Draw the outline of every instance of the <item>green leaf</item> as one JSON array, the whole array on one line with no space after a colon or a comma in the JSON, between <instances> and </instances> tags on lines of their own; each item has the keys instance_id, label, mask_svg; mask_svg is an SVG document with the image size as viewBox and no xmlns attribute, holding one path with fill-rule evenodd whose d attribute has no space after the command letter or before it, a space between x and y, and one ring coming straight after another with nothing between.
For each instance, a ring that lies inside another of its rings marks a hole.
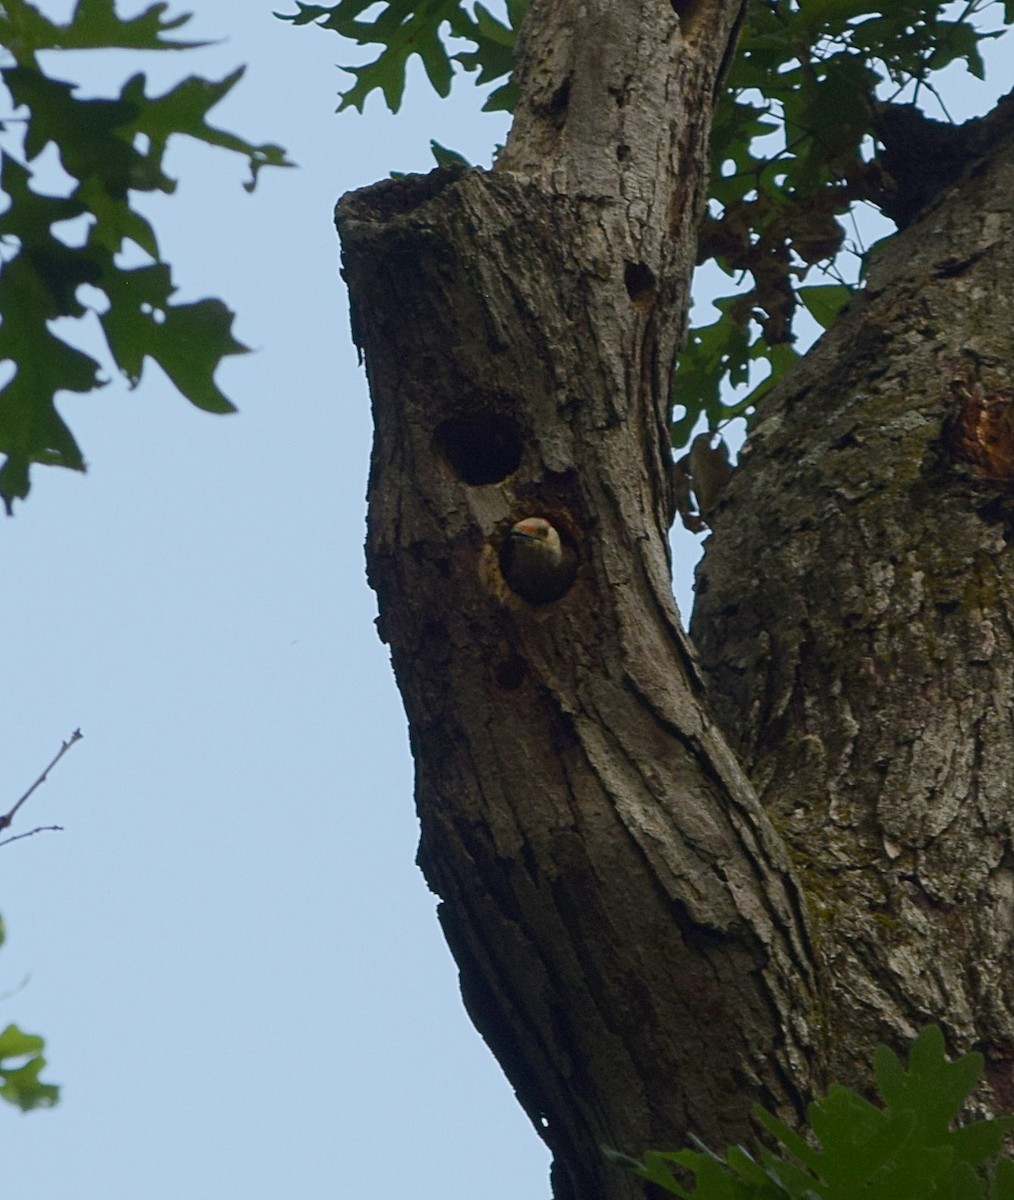
<instances>
[{"instance_id":1,"label":"green leaf","mask_svg":"<svg viewBox=\"0 0 1014 1200\"><path fill-rule=\"evenodd\" d=\"M129 135L131 126L140 113L138 104L129 99L117 101L75 99L73 85L49 78L36 68L16 66L4 69L0 73L17 106L27 108L32 115L25 138L25 151L30 162L51 143L57 148L64 170L79 181L89 178L101 178L106 192L115 199L122 202L131 186L148 190L171 191L171 181L134 149Z\"/></svg>"},{"instance_id":2,"label":"green leaf","mask_svg":"<svg viewBox=\"0 0 1014 1200\"><path fill-rule=\"evenodd\" d=\"M291 167L280 147L268 144L256 146L233 134L210 125L205 120L208 111L222 100L243 77L246 69L242 67L218 82L191 76L160 97L147 98L144 93L144 75L135 76L123 87L123 98L137 105L137 117L129 129L132 142L138 132L150 138L150 147L144 161L150 164L151 170L161 178L161 160L170 137L179 134L246 156L251 170L251 178L245 186L248 191L253 191L260 170L265 166ZM131 187L144 186L133 181Z\"/></svg>"},{"instance_id":3,"label":"green leaf","mask_svg":"<svg viewBox=\"0 0 1014 1200\"><path fill-rule=\"evenodd\" d=\"M26 1033L11 1023L0 1034L0 1097L26 1111L34 1108L51 1106L57 1102L60 1090L55 1085L43 1083L39 1080L39 1074L45 1065L43 1054L44 1042L40 1036ZM0 916L0 947L4 943L6 936L5 924ZM17 1060L26 1060L19 1064Z\"/></svg>"},{"instance_id":4,"label":"green leaf","mask_svg":"<svg viewBox=\"0 0 1014 1200\"><path fill-rule=\"evenodd\" d=\"M21 1067L6 1070L0 1069L0 1097L15 1105L25 1112L42 1107L50 1107L57 1103L59 1098L59 1088L55 1085L42 1082L38 1077L47 1064L45 1058L40 1055L32 1058Z\"/></svg>"},{"instance_id":5,"label":"green leaf","mask_svg":"<svg viewBox=\"0 0 1014 1200\"><path fill-rule=\"evenodd\" d=\"M879 1091L889 1109L907 1109L918 1113L927 1133L943 1138L981 1074L983 1059L979 1053L970 1053L952 1062L947 1060L943 1036L938 1026L929 1026L922 1030L910 1049L909 1070L905 1070L896 1056L886 1047L878 1047L874 1059L875 1075Z\"/></svg>"},{"instance_id":6,"label":"green leaf","mask_svg":"<svg viewBox=\"0 0 1014 1200\"><path fill-rule=\"evenodd\" d=\"M1014 1127L1014 1118L1009 1116L970 1123L949 1132L948 1141L954 1151L956 1161L971 1164L982 1163L1000 1152L1007 1136Z\"/></svg>"},{"instance_id":7,"label":"green leaf","mask_svg":"<svg viewBox=\"0 0 1014 1200\"><path fill-rule=\"evenodd\" d=\"M842 310L849 302L854 294L854 289L844 284L801 286L797 291L798 297L817 322L825 329L830 328Z\"/></svg>"},{"instance_id":8,"label":"green leaf","mask_svg":"<svg viewBox=\"0 0 1014 1200\"><path fill-rule=\"evenodd\" d=\"M159 334L153 338L149 353L159 364L181 393L197 407L209 412L223 414L235 411L235 407L214 384L213 374L223 356L248 353L248 348L234 338L231 331L234 314L218 299L206 299L201 301L169 308Z\"/></svg>"},{"instance_id":9,"label":"green leaf","mask_svg":"<svg viewBox=\"0 0 1014 1200\"><path fill-rule=\"evenodd\" d=\"M483 85L511 75L513 68L513 52L519 26L527 9L528 0L515 0L508 8L508 24L501 23L481 4L476 4L474 21L464 9L451 23L452 36L472 40L475 49L458 53L454 57L468 71L477 72L476 85ZM502 110L513 111L516 101L516 84L511 80L493 92L484 105L484 111Z\"/></svg>"},{"instance_id":10,"label":"green leaf","mask_svg":"<svg viewBox=\"0 0 1014 1200\"><path fill-rule=\"evenodd\" d=\"M754 1108L754 1116L758 1123L770 1133L802 1164L812 1171L816 1170L820 1160L819 1153L801 1136L791 1129L788 1125L760 1106Z\"/></svg>"},{"instance_id":11,"label":"green leaf","mask_svg":"<svg viewBox=\"0 0 1014 1200\"><path fill-rule=\"evenodd\" d=\"M196 406L210 412L228 413L236 410L214 383L213 375L223 357L246 352L247 348L233 338L231 331L233 315L218 299L176 306L168 302L173 291L167 266L161 263L148 267L115 271L101 283L111 301L109 309L99 317L115 362L133 387L141 380L144 357L155 359L182 394Z\"/></svg>"},{"instance_id":12,"label":"green leaf","mask_svg":"<svg viewBox=\"0 0 1014 1200\"><path fill-rule=\"evenodd\" d=\"M38 1054L43 1049L44 1043L42 1038L36 1035L26 1034L14 1025L9 1025L0 1034L0 1060Z\"/></svg>"},{"instance_id":13,"label":"green leaf","mask_svg":"<svg viewBox=\"0 0 1014 1200\"><path fill-rule=\"evenodd\" d=\"M1014 1161L1006 1157L991 1165L1014 1118L974 1123L952 1130L950 1121L962 1107L977 1078L979 1062L974 1054L948 1062L939 1029L925 1029L911 1048L907 1067L883 1047L876 1052L876 1076L885 1105L878 1107L848 1088L832 1086L825 1097L808 1106L812 1134L806 1138L766 1111L756 1110L757 1119L779 1149L762 1148L756 1157L741 1147L731 1147L723 1157L703 1149L646 1153L637 1173L673 1194L695 1200L909 1200L1014 1200ZM694 1191L687 1191L671 1172L674 1164L695 1177Z\"/></svg>"},{"instance_id":14,"label":"green leaf","mask_svg":"<svg viewBox=\"0 0 1014 1200\"><path fill-rule=\"evenodd\" d=\"M117 16L113 0L79 0L68 25L56 25L25 0L7 0L0 14L0 44L13 49L16 56L44 49L91 49L124 48L142 50L182 50L204 46L208 42L165 40L162 35L185 24L190 18L184 15L163 22L162 17L167 5L156 3L134 18L123 20Z\"/></svg>"},{"instance_id":15,"label":"green leaf","mask_svg":"<svg viewBox=\"0 0 1014 1200\"><path fill-rule=\"evenodd\" d=\"M26 1034L13 1024L7 1026L0 1034L0 1097L26 1111L40 1107L50 1107L58 1101L59 1087L40 1081L39 1075L47 1063L42 1054L44 1042L40 1036ZM7 1061L26 1059L22 1064Z\"/></svg>"},{"instance_id":16,"label":"green leaf","mask_svg":"<svg viewBox=\"0 0 1014 1200\"><path fill-rule=\"evenodd\" d=\"M475 82L483 86L509 75L513 69L513 46L529 0L508 0L506 25L480 3L472 13L461 0L400 0L383 3L372 19L362 20L362 13L372 7L372 0L343 0L331 6L296 2L296 12L275 15L297 26L314 25L334 32L358 46L378 46L382 49L369 63L343 67L356 78L352 87L341 93L339 112L352 107L362 112L368 96L379 89L390 111L397 112L403 100L408 60L415 54L422 60L428 79L439 95L448 95L453 77L453 60L475 75ZM517 92L512 79L487 98L485 109L511 109ZM470 42L472 46L451 56L445 45L443 28L446 24L452 38Z\"/></svg>"},{"instance_id":17,"label":"green leaf","mask_svg":"<svg viewBox=\"0 0 1014 1200\"><path fill-rule=\"evenodd\" d=\"M297 14L275 14L297 25L314 24L333 31L359 45L379 45L384 47L377 58L363 66L351 66L342 68L356 77L356 84L341 95L340 111L353 106L361 112L368 96L374 90L381 90L390 111L398 112L404 91L406 63L412 55L419 55L431 84L440 96L447 96L454 68L441 37L441 24L463 19L460 0L400 0L396 3L386 3L372 21L360 21L360 14L371 6L373 0L341 0L334 6L297 4Z\"/></svg>"},{"instance_id":18,"label":"green leaf","mask_svg":"<svg viewBox=\"0 0 1014 1200\"><path fill-rule=\"evenodd\" d=\"M756 320L764 336L750 342L752 360L758 350L772 362L772 380L779 372L772 359L777 351L784 370L786 331L791 339L792 314L785 295L802 300L826 328L833 317L837 292L829 288L825 294L796 287L813 263L837 261L846 231L832 219L871 194L864 148L871 138L871 104L881 80L892 80L899 104L905 100L904 90L923 86L930 74L961 58L975 74L982 70L978 44L995 33L976 27L971 18L979 5L967 5L960 19L944 20L944 0L876 7L868 0L808 0L800 4L753 4L713 124L711 206L713 229L706 224L701 259L713 258L729 275L754 277L745 307L750 314L745 331ZM779 297L779 281L765 274L779 247L787 244L804 262L804 269L792 266L798 280L783 279L788 292ZM698 377L693 390L703 396L724 391L742 369L741 352L717 362L719 377L711 384ZM1014 0L1004 0L1004 19L1014 23ZM683 418L673 432L680 441L692 419ZM752 396L754 405L773 384L766 380ZM742 314L730 312L721 320L739 325ZM781 128L776 140L762 124ZM724 336L716 329L708 340L718 343Z\"/></svg>"},{"instance_id":19,"label":"green leaf","mask_svg":"<svg viewBox=\"0 0 1014 1200\"><path fill-rule=\"evenodd\" d=\"M438 166L461 166L470 167L471 165L465 157L459 153L449 149L431 138L430 147Z\"/></svg>"},{"instance_id":20,"label":"green leaf","mask_svg":"<svg viewBox=\"0 0 1014 1200\"><path fill-rule=\"evenodd\" d=\"M1008 1158L1002 1158L997 1164L989 1192L989 1200L1014 1200L1014 1159Z\"/></svg>"},{"instance_id":21,"label":"green leaf","mask_svg":"<svg viewBox=\"0 0 1014 1200\"><path fill-rule=\"evenodd\" d=\"M182 50L198 44L165 37L189 18L164 19L165 5L156 3L130 19L120 20L112 0L79 0L69 23L56 25L25 0L11 0L0 7L0 36L15 61L0 71L23 125L27 164L52 147L74 185L69 197L48 196L36 188L31 168L4 149L0 185L10 202L0 217L0 239L7 253L0 278L0 358L13 364L14 373L0 393L0 496L9 514L15 501L28 495L33 463L84 470L84 457L55 405L59 394L88 392L105 384L97 362L65 340L50 327L54 320L92 316L82 284L101 290L109 302L100 319L115 363L133 385L140 377L144 358L154 359L191 403L211 412L234 411L212 378L222 358L246 349L231 335L232 314L219 300L174 306L168 265L162 262L154 227L131 206L135 192L173 192L175 184L162 165L169 141L180 135L237 153L248 160L251 178L243 186L252 191L263 166L290 166L279 146L253 144L208 122L208 113L240 82L242 68L218 81L189 76L160 96L147 96L145 75L137 73L125 81L117 97L81 99L75 84L48 75L35 60L37 51L110 47L138 50ZM68 245L57 230L61 222L87 217L85 244ZM117 257L130 241L151 258L149 268L121 268Z\"/></svg>"},{"instance_id":22,"label":"green leaf","mask_svg":"<svg viewBox=\"0 0 1014 1200\"><path fill-rule=\"evenodd\" d=\"M98 264L88 255L75 251L53 235L51 225L82 215L83 206L74 199L42 195L30 189L31 171L7 155L0 165L0 186L10 199L10 206L0 217L0 240L18 248L16 254L8 260L0 274L0 293L8 299L10 307L0 307L4 320L27 324L34 321L41 327L46 320L63 316L80 316L84 310L76 297L76 290L82 283L94 283L99 273Z\"/></svg>"},{"instance_id":23,"label":"green leaf","mask_svg":"<svg viewBox=\"0 0 1014 1200\"><path fill-rule=\"evenodd\" d=\"M682 1198L689 1198L690 1194L678 1183L667 1165L667 1160L672 1161L676 1160L676 1155L666 1154L658 1152L650 1151L645 1154L643 1163L639 1171L643 1178L661 1187L668 1192Z\"/></svg>"},{"instance_id":24,"label":"green leaf","mask_svg":"<svg viewBox=\"0 0 1014 1200\"><path fill-rule=\"evenodd\" d=\"M51 225L81 214L82 206L74 200L40 195L29 188L30 171L8 156L0 168L0 185L10 198L10 207L0 217L0 239L17 248L0 273L0 361L12 362L16 372L0 392L0 453L8 458L0 472L0 496L9 514L14 500L28 494L30 464L36 462L83 471L85 464L76 442L54 406L59 391L86 392L101 385L96 361L54 335L48 322L61 317L80 317L86 310L76 296L79 285L98 281L101 269L96 259L83 249L73 250L53 235Z\"/></svg>"},{"instance_id":25,"label":"green leaf","mask_svg":"<svg viewBox=\"0 0 1014 1200\"><path fill-rule=\"evenodd\" d=\"M518 89L516 83L512 80L493 90L487 98L483 105L482 112L503 111L513 113L516 109L518 97Z\"/></svg>"},{"instance_id":26,"label":"green leaf","mask_svg":"<svg viewBox=\"0 0 1014 1200\"><path fill-rule=\"evenodd\" d=\"M801 12L802 19L815 36L826 29L844 28L845 24L870 12L870 0L808 0Z\"/></svg>"},{"instance_id":27,"label":"green leaf","mask_svg":"<svg viewBox=\"0 0 1014 1200\"><path fill-rule=\"evenodd\" d=\"M783 344L770 349L762 337L750 345L748 324L749 306L741 295L732 295L712 301L722 314L718 320L707 326L692 326L675 374L673 397L687 411L671 426L671 440L674 448L679 449L686 445L701 416L706 418L709 429L716 430L733 418L748 412L773 381L770 377L748 393L729 396L722 386L725 381L732 387L741 387L749 381L751 363L759 358L767 358L773 375L781 374L798 356L791 346Z\"/></svg>"},{"instance_id":28,"label":"green leaf","mask_svg":"<svg viewBox=\"0 0 1014 1200\"><path fill-rule=\"evenodd\" d=\"M985 78L984 64L978 49L979 41L991 35L983 33L965 22L938 22L936 27L937 33L936 43L929 57L928 64L930 70L942 70L955 61L964 60L969 72L980 80Z\"/></svg>"}]
</instances>

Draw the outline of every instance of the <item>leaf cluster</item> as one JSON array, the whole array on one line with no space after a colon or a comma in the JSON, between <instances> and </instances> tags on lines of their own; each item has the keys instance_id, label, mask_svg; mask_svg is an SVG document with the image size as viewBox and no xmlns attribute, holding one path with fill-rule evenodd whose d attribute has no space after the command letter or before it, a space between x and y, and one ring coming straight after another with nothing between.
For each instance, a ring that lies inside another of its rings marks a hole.
<instances>
[{"instance_id":1,"label":"leaf cluster","mask_svg":"<svg viewBox=\"0 0 1014 1200\"><path fill-rule=\"evenodd\" d=\"M700 231L699 262L712 261L742 288L716 302L720 315L712 324L692 328L676 379L676 394L686 413L673 427L674 444L683 445L703 412L711 429L733 416L748 413L798 355L793 347L795 319L801 306L825 329L847 302L855 279L863 248L848 232L855 205L869 201L891 219L914 209L903 192L916 187L927 198L934 182L892 175L885 130L886 110L935 99L946 114L934 75L957 61L982 79L981 42L1000 33L979 27L987 8L1006 24L1014 23L1014 0L969 0L957 7L946 0L898 0L888 6L857 0L754 0L715 115L712 137L712 168L708 212ZM921 156L927 172L933 167L935 123L914 115L905 132L911 138L925 138ZM753 391L726 404L723 392L746 384L757 361L767 363L767 377ZM834 282L802 286L814 268Z\"/></svg>"},{"instance_id":2,"label":"leaf cluster","mask_svg":"<svg viewBox=\"0 0 1014 1200\"><path fill-rule=\"evenodd\" d=\"M175 184L162 167L168 141L177 134L244 155L251 167L250 191L262 166L287 164L279 146L255 145L206 123L206 115L240 80L242 69L217 82L191 75L162 95L148 96L144 74L132 75L113 98L81 98L75 85L48 74L39 59L45 52L118 48L149 51L180 51L203 45L170 37L189 17L165 18L166 5L158 2L129 20L118 17L112 0L78 0L68 24L56 24L26 0L0 2L0 43L6 60L0 71L11 111L0 126L0 185L8 204L0 219L0 361L11 364L12 374L0 393L0 498L10 514L14 500L27 496L32 463L84 470L84 456L55 405L59 392L86 393L106 383L98 362L55 331L54 322L97 317L112 360L133 387L139 382L146 357L157 362L188 401L207 411L223 413L234 409L212 378L222 357L246 350L231 334L232 314L219 299L177 305L169 264L162 260L154 227L134 205L135 193L174 191ZM45 191L32 164L52 145L72 183L65 195ZM143 265L126 266L128 254Z\"/></svg>"},{"instance_id":3,"label":"leaf cluster","mask_svg":"<svg viewBox=\"0 0 1014 1200\"><path fill-rule=\"evenodd\" d=\"M484 111L513 111L517 92L512 79L514 42L529 0L506 0L506 24L477 2L472 12L461 0L400 0L387 4L373 18L363 18L363 13L375 7L374 0L341 0L335 5L307 4L297 0L295 13L276 14L296 26L313 25L333 32L361 47L381 46L379 54L366 64L341 68L356 77L353 85L341 94L338 112L351 107L361 112L371 91L380 90L390 111L398 112L404 95L407 62L414 55L420 58L432 87L442 97L449 95L456 61L466 71L475 73L475 82L482 86L506 78L487 98ZM450 55L444 41L445 35L469 43L469 48Z\"/></svg>"},{"instance_id":4,"label":"leaf cluster","mask_svg":"<svg viewBox=\"0 0 1014 1200\"><path fill-rule=\"evenodd\" d=\"M669 1153L651 1152L635 1167L640 1175L683 1200L853 1200L860 1195L868 1200L1014 1200L1014 1158L997 1158L1007 1134L1014 1128L1014 1116L951 1127L982 1072L983 1056L973 1053L948 1062L940 1029L934 1026L923 1029L911 1047L907 1068L883 1045L875 1053L876 1088L882 1103L874 1105L847 1087L833 1086L825 1098L809 1106L810 1131L803 1137L762 1108L755 1115L777 1149L762 1148L755 1154L736 1146L720 1157L703 1147ZM694 1180L692 1188L677 1180L673 1167Z\"/></svg>"},{"instance_id":5,"label":"leaf cluster","mask_svg":"<svg viewBox=\"0 0 1014 1200\"><path fill-rule=\"evenodd\" d=\"M46 1064L43 1054L44 1042L41 1037L24 1033L16 1025L10 1024L0 1032L0 1098L18 1107L23 1111L55 1105L59 1098L59 1086L42 1082L39 1077ZM5 938L4 922L0 917L0 946Z\"/></svg>"},{"instance_id":6,"label":"leaf cluster","mask_svg":"<svg viewBox=\"0 0 1014 1200\"><path fill-rule=\"evenodd\" d=\"M701 228L699 262L713 262L735 282L735 291L717 300L718 319L692 327L676 376L674 393L682 412L671 428L674 446L685 445L702 416L713 430L739 414L749 416L761 396L796 358L794 324L801 307L826 328L850 299L864 247L848 232L855 205L870 201L891 218L912 210L902 193L912 182L892 175L874 149L885 145L884 108L938 98L933 76L957 61L982 78L981 42L999 32L980 28L986 10L1002 24L1014 24L1014 0L895 0L889 5L860 0L751 0L737 55L726 78L712 131L712 178L707 215ZM406 64L414 53L421 58L430 81L442 97L450 91L455 60L482 85L503 80L484 107L513 110L512 50L527 0L508 0L504 23L477 2L472 16L465 0L399 0L378 6L370 0L342 0L334 6L298 3L296 13L282 17L297 25L315 24L363 46L381 47L374 59L349 69L356 82L341 95L340 109L362 107L372 90L380 90L392 112L403 102ZM465 39L469 49L451 55L446 39ZM449 150L433 145L438 162L461 160ZM767 377L744 396L757 366ZM937 157L931 148L913 157L928 165ZM804 284L813 269L827 276L823 282Z\"/></svg>"}]
</instances>

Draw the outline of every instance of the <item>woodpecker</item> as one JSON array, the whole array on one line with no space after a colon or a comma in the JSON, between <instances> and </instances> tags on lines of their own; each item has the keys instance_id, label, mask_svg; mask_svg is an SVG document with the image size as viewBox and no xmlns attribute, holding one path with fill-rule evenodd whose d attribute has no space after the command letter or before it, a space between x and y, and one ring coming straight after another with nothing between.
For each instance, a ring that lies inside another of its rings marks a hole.
<instances>
[{"instance_id":1,"label":"woodpecker","mask_svg":"<svg viewBox=\"0 0 1014 1200\"><path fill-rule=\"evenodd\" d=\"M570 587L575 577L577 564L574 549L562 540L558 531L547 519L533 515L518 522L511 529L501 554L501 568L504 576L514 592L532 604L548 603L560 598Z\"/></svg>"},{"instance_id":2,"label":"woodpecker","mask_svg":"<svg viewBox=\"0 0 1014 1200\"><path fill-rule=\"evenodd\" d=\"M729 460L730 456L729 447L721 436L716 446L712 446L713 434L706 431L695 438L688 455L689 469L700 514L706 521L734 471Z\"/></svg>"},{"instance_id":3,"label":"woodpecker","mask_svg":"<svg viewBox=\"0 0 1014 1200\"><path fill-rule=\"evenodd\" d=\"M695 438L689 452L672 465L676 507L685 527L696 534L709 527L709 519L717 501L734 470L729 460L729 449L723 438L719 437L717 445L712 447L714 433L704 431Z\"/></svg>"}]
</instances>

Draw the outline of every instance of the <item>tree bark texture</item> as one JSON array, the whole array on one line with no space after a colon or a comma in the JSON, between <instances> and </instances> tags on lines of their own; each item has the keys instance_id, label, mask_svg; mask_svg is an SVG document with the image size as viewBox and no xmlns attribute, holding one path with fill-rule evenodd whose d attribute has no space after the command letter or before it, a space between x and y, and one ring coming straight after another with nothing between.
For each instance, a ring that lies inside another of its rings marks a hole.
<instances>
[{"instance_id":1,"label":"tree bark texture","mask_svg":"<svg viewBox=\"0 0 1014 1200\"><path fill-rule=\"evenodd\" d=\"M692 635L702 654L714 712L732 740L804 883L828 980L829 1070L845 1082L862 1077L876 1041L896 1045L931 1019L942 1023L954 1049L983 1049L989 1086L981 1104L1014 1108L1014 609L1014 561L1010 553L1014 491L1014 125L1008 101L991 116L993 149L881 254L862 296L763 405L745 456L720 504L699 579Z\"/></svg>"},{"instance_id":2,"label":"tree bark texture","mask_svg":"<svg viewBox=\"0 0 1014 1200\"><path fill-rule=\"evenodd\" d=\"M1003 109L990 153L881 255L866 294L765 404L746 454L713 518L693 628L702 663L681 631L670 587L669 371L684 327L713 96L742 11L738 2L534 0L520 41L518 117L494 171L441 170L345 196L337 211L356 340L367 366L376 426L370 485L368 567L409 720L422 832L420 858L460 971L464 1001L554 1155L557 1200L622 1200L641 1193L635 1178L608 1164L599 1148L677 1147L690 1131L717 1145L745 1137L756 1101L791 1118L825 1078L864 1082L875 1041L898 1044L929 1019L941 1021L955 1049L983 1048L989 1084L980 1104L1014 1106L1012 798L1014 783L1014 622L1010 557L1014 438L1011 331L1014 161ZM512 592L502 566L511 527L533 515L550 520L578 561L575 581L559 599L537 605Z\"/></svg>"},{"instance_id":3,"label":"tree bark texture","mask_svg":"<svg viewBox=\"0 0 1014 1200\"><path fill-rule=\"evenodd\" d=\"M639 1195L640 1185L602 1157L603 1144L630 1152L678 1144L690 1129L716 1141L745 1136L753 1102L798 1114L816 1063L817 983L799 892L786 854L703 702L703 688L672 599L667 538L672 510L668 429L670 369L683 330L713 96L741 5L703 0L679 17L668 3L536 0L527 19L519 63L521 103L510 141L494 172L450 170L390 182L344 197L337 212L355 336L367 366L376 426L370 485L369 572L410 724L422 834L420 864L440 900L440 918L460 968L464 1001L553 1153L556 1195L585 1199ZM512 593L500 568L510 527L528 515L550 519L579 560L575 583L558 601L537 606Z\"/></svg>"}]
</instances>

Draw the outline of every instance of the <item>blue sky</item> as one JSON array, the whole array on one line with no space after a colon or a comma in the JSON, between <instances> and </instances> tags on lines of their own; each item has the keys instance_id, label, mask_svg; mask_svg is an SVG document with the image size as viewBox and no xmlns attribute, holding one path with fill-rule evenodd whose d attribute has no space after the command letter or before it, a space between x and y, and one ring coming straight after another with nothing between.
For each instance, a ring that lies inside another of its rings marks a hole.
<instances>
[{"instance_id":1,"label":"blue sky","mask_svg":"<svg viewBox=\"0 0 1014 1200\"><path fill-rule=\"evenodd\" d=\"M31 498L2 526L4 642L0 810L12 804L75 727L85 735L30 802L20 823L66 826L4 848L1 902L10 937L0 957L0 1019L47 1036L51 1079L64 1087L57 1109L25 1115L0 1107L6 1196L39 1200L387 1200L392 1191L434 1200L515 1200L548 1196L547 1155L459 1004L456 976L414 859L417 836L405 723L363 575L364 499L371 430L366 385L350 341L331 212L338 195L398 170L429 170L431 136L482 163L506 129L502 116L479 115L480 98L466 81L443 103L415 76L403 114L392 118L374 96L365 116L333 113L345 48L331 34L288 28L251 0L195 0L190 36L226 39L193 55L152 57L141 65L163 87L190 71L217 78L246 61L248 76L212 116L224 128L285 145L299 170L266 172L252 198L241 189L244 165L210 149L174 147L170 170L182 179L177 195L148 203L184 300L219 294L238 312L236 332L256 353L227 361L217 378L242 411L226 419L192 410L151 366L136 392L119 383L62 405L91 465L88 476L38 469ZM139 67L128 55L51 66L108 92ZM961 109L979 111L1011 83L1009 68ZM681 542L678 584L685 602L694 547ZM42 2L57 16L71 5Z\"/></svg>"},{"instance_id":2,"label":"blue sky","mask_svg":"<svg viewBox=\"0 0 1014 1200\"><path fill-rule=\"evenodd\" d=\"M184 299L220 294L237 312L236 334L257 352L227 361L218 378L242 412L226 419L200 413L174 394L155 368L133 393L119 383L62 407L90 462L88 476L37 470L31 499L3 524L4 742L0 795L16 799L75 727L85 735L23 812L25 821L66 827L4 848L2 907L10 938L0 957L0 993L28 984L0 1003L0 1020L44 1033L61 1105L24 1116L0 1107L6 1196L59 1200L258 1200L389 1197L393 1185L446 1198L546 1196L546 1157L493 1060L465 1018L429 895L413 862L417 837L405 724L363 576L364 498L370 439L368 393L351 344L331 214L337 196L398 169L430 169L429 136L483 157L504 126L483 116L470 89L447 107L416 86L407 116L333 114L343 50L335 37L282 25L265 5L216 0L195 5L194 35L228 40L191 56L151 56L142 65L163 87L189 71L217 78L246 61L248 76L212 117L252 139L285 143L299 170L266 172L252 198L243 191L244 163L204 148L175 147L178 194L149 205ZM50 64L108 91L139 67L128 54Z\"/></svg>"}]
</instances>

